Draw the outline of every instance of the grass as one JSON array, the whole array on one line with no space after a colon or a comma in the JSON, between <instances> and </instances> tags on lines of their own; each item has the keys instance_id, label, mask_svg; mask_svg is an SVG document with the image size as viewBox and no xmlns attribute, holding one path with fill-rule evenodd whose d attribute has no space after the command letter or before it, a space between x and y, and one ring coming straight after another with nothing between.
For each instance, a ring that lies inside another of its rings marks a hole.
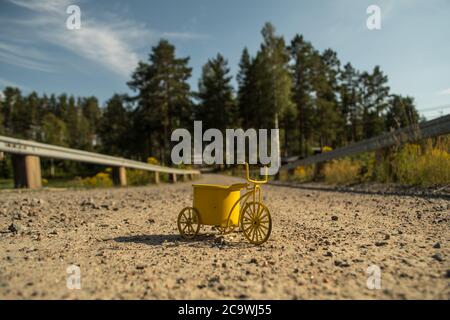
<instances>
[{"instance_id":1,"label":"grass","mask_svg":"<svg viewBox=\"0 0 450 320\"><path fill-rule=\"evenodd\" d=\"M360 174L362 166L360 162L347 158L343 158L345 159L333 160L324 165L323 171L325 182L331 184L347 184L354 183L360 181Z\"/></svg>"}]
</instances>

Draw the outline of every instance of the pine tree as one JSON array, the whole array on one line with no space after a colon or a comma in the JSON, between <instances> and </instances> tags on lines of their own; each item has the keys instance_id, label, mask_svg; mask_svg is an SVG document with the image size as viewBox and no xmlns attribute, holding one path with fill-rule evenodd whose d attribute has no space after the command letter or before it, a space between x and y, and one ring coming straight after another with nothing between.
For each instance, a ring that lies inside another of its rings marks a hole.
<instances>
[{"instance_id":1,"label":"pine tree","mask_svg":"<svg viewBox=\"0 0 450 320\"><path fill-rule=\"evenodd\" d=\"M30 118L27 112L26 103L25 99L21 95L20 90L16 89L15 93L11 102L10 109L10 126L9 128L12 136L20 138L24 138L26 139L31 138L30 133Z\"/></svg>"},{"instance_id":2,"label":"pine tree","mask_svg":"<svg viewBox=\"0 0 450 320\"><path fill-rule=\"evenodd\" d=\"M238 109L240 124L245 129L257 127L255 121L255 113L258 107L257 102L257 90L255 72L255 63L249 53L247 48L244 48L239 65L239 71L237 76L238 88Z\"/></svg>"},{"instance_id":3,"label":"pine tree","mask_svg":"<svg viewBox=\"0 0 450 320\"><path fill-rule=\"evenodd\" d=\"M49 144L63 146L67 146L68 137L66 124L52 113L47 113L42 120L42 141Z\"/></svg>"},{"instance_id":4,"label":"pine tree","mask_svg":"<svg viewBox=\"0 0 450 320\"><path fill-rule=\"evenodd\" d=\"M363 112L363 116L364 138L369 138L381 134L384 130L385 126L383 114L388 105L389 89L391 89L387 85L388 77L384 75L379 66L376 66L371 74L367 72L363 72L360 78L360 81L362 85L362 91L361 100Z\"/></svg>"},{"instance_id":5,"label":"pine tree","mask_svg":"<svg viewBox=\"0 0 450 320\"><path fill-rule=\"evenodd\" d=\"M296 111L292 102L292 77L288 66L289 56L283 37L275 35L275 27L270 23L266 23L261 32L263 37L263 41L255 58L253 68L253 72L255 83L254 99L257 107L252 112L256 128L280 128L280 123L287 124L287 120L295 116ZM288 134L285 130L281 130L280 135L281 140L284 141L283 150L284 155L288 155Z\"/></svg>"},{"instance_id":6,"label":"pine tree","mask_svg":"<svg viewBox=\"0 0 450 320\"><path fill-rule=\"evenodd\" d=\"M4 127L4 131L6 135L12 136L14 135L13 122L13 114L15 110L15 106L16 102L22 99L20 90L18 88L6 87L3 92L3 99L2 108L4 120L3 121Z\"/></svg>"},{"instance_id":7,"label":"pine tree","mask_svg":"<svg viewBox=\"0 0 450 320\"><path fill-rule=\"evenodd\" d=\"M175 58L175 47L166 40L160 40L157 46L153 47L149 59L149 63L141 62L133 74L132 79L128 84L133 90L138 91L138 95L135 98L138 104L137 114L141 121L137 123L140 127L141 132L147 132L141 144L146 145L147 151L147 156L151 156L148 147L151 143L152 139L150 132L157 132L156 136L161 162L165 164L169 163L169 145L171 132L174 128L190 126L192 117L192 107L190 87L187 81L191 75L192 69L188 67L189 58Z\"/></svg>"},{"instance_id":8,"label":"pine tree","mask_svg":"<svg viewBox=\"0 0 450 320\"><path fill-rule=\"evenodd\" d=\"M256 62L256 68L258 91L262 95L259 100L261 112L259 114L262 118L261 124L266 128L278 128L279 124L279 119L289 112L291 115L294 111L294 106L291 99L292 80L288 65L289 59L288 52L283 37L280 37L275 34L275 27L270 23L266 23L261 32L263 38L263 42L257 55Z\"/></svg>"},{"instance_id":9,"label":"pine tree","mask_svg":"<svg viewBox=\"0 0 450 320\"><path fill-rule=\"evenodd\" d=\"M38 140L40 135L40 113L42 110L42 101L39 97L37 93L33 91L32 93L28 95L24 103L25 104L24 109L24 118L26 122L27 131L26 136L31 139Z\"/></svg>"},{"instance_id":10,"label":"pine tree","mask_svg":"<svg viewBox=\"0 0 450 320\"><path fill-rule=\"evenodd\" d=\"M64 93L64 94L59 95L57 99L55 114L58 118L63 119L65 122L67 119L68 101L67 94Z\"/></svg>"},{"instance_id":11,"label":"pine tree","mask_svg":"<svg viewBox=\"0 0 450 320\"><path fill-rule=\"evenodd\" d=\"M299 133L298 138L299 142L298 146L298 150L301 156L306 156L309 143L310 145L313 132L313 103L311 95L313 91L313 72L312 68L313 64L313 57L316 53L310 42L306 42L302 35L295 35L290 45L289 49L293 63L292 65L293 83L293 102L295 103L297 111L297 121Z\"/></svg>"},{"instance_id":12,"label":"pine tree","mask_svg":"<svg viewBox=\"0 0 450 320\"><path fill-rule=\"evenodd\" d=\"M317 139L320 147L327 146L331 146L336 147L339 142L338 138L341 133L341 129L343 125L343 119L338 107L336 92L337 92L337 80L339 73L340 63L335 52L330 49L326 49L321 55L315 54L313 60L313 86L315 93L315 105L316 109L315 124Z\"/></svg>"},{"instance_id":13,"label":"pine tree","mask_svg":"<svg viewBox=\"0 0 450 320\"><path fill-rule=\"evenodd\" d=\"M417 124L419 120L419 115L414 105L414 99L408 96L403 98L401 95L392 95L389 102L389 108L386 115L386 130L388 131L397 129L415 124Z\"/></svg>"},{"instance_id":14,"label":"pine tree","mask_svg":"<svg viewBox=\"0 0 450 320\"><path fill-rule=\"evenodd\" d=\"M5 118L4 120L3 109L3 101L0 100L0 135L3 135L5 131L4 122Z\"/></svg>"},{"instance_id":15,"label":"pine tree","mask_svg":"<svg viewBox=\"0 0 450 320\"><path fill-rule=\"evenodd\" d=\"M351 141L354 142L362 139L363 134L362 121L362 116L360 91L359 86L359 75L358 71L354 69L351 63L346 63L340 77L340 84L339 91L341 100L340 103L341 112L345 120L346 136L347 141Z\"/></svg>"},{"instance_id":16,"label":"pine tree","mask_svg":"<svg viewBox=\"0 0 450 320\"><path fill-rule=\"evenodd\" d=\"M97 126L101 116L101 111L99 107L98 101L96 97L90 96L92 97L82 98L81 101L81 108L83 116L86 118L89 125L89 131L90 135L94 135L96 131Z\"/></svg>"},{"instance_id":17,"label":"pine tree","mask_svg":"<svg viewBox=\"0 0 450 320\"><path fill-rule=\"evenodd\" d=\"M130 148L133 140L131 134L133 128L132 127L130 113L125 104L127 99L126 96L116 94L107 101L101 119L99 123L97 132L101 143L101 150L108 154L118 156L124 156L130 153Z\"/></svg>"},{"instance_id":18,"label":"pine tree","mask_svg":"<svg viewBox=\"0 0 450 320\"><path fill-rule=\"evenodd\" d=\"M226 128L233 128L236 124L236 106L233 93L233 88L231 84L232 77L229 74L230 70L227 62L222 55L218 54L215 58L210 60L203 66L201 78L199 82L199 88L198 97L200 102L197 108L196 117L197 120L202 120L204 129L209 128L216 128L220 130L224 133Z\"/></svg>"}]
</instances>

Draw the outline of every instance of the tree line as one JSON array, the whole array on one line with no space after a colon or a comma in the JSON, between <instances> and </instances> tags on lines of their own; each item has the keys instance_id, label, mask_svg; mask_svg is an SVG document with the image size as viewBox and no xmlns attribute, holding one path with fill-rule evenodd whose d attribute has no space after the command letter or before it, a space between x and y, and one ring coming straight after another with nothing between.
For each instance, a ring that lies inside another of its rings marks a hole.
<instances>
[{"instance_id":1,"label":"tree line","mask_svg":"<svg viewBox=\"0 0 450 320\"><path fill-rule=\"evenodd\" d=\"M74 148L100 152L145 161L149 156L156 157L161 163L170 165L171 132L177 128L193 129L193 120L203 120L203 129L216 128L223 131L227 128L279 128L282 156L298 155L306 156L312 153L314 148L328 146L334 148L375 136L383 132L410 125L419 121L413 98L391 93L388 83L388 78L378 65L371 71L358 71L350 62L343 64L332 49L318 50L301 35L296 35L288 42L278 34L271 23L266 23L261 31L262 42L256 54L252 56L247 48L243 48L235 88L227 59L219 53L204 64L196 91L188 83L192 73L188 57L178 57L174 45L163 39L152 48L147 60L139 62L127 84L134 94L114 94L101 108L96 97L75 97L66 95L39 95L34 92L24 97L18 88L7 87L3 92L0 108L0 134Z\"/></svg>"}]
</instances>

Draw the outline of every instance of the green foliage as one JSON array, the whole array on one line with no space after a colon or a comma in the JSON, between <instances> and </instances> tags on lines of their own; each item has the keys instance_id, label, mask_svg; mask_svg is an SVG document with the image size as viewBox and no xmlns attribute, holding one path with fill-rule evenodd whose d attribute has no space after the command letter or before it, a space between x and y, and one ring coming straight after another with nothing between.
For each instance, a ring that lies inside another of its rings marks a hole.
<instances>
[{"instance_id":1,"label":"green foliage","mask_svg":"<svg viewBox=\"0 0 450 320\"><path fill-rule=\"evenodd\" d=\"M279 120L288 114L292 114L295 112L294 105L291 99L292 80L288 65L289 59L289 55L283 37L275 35L275 27L270 23L266 23L261 32L263 37L263 41L255 59L257 74L256 80L257 90L262 93L258 106L259 110L256 114L261 117L261 121L258 127L267 128L279 128Z\"/></svg>"},{"instance_id":2,"label":"green foliage","mask_svg":"<svg viewBox=\"0 0 450 320\"><path fill-rule=\"evenodd\" d=\"M2 109L0 106L0 134L4 134L4 117L1 111Z\"/></svg>"},{"instance_id":3,"label":"green foliage","mask_svg":"<svg viewBox=\"0 0 450 320\"><path fill-rule=\"evenodd\" d=\"M407 144L385 156L380 162L376 170L375 179L381 182L395 182L406 185L417 185L425 187L437 185L444 185L450 183L450 136L438 138L434 143L432 139L425 140L421 145L417 144Z\"/></svg>"},{"instance_id":4,"label":"green foliage","mask_svg":"<svg viewBox=\"0 0 450 320\"><path fill-rule=\"evenodd\" d=\"M189 58L175 58L175 47L166 40L160 40L157 46L153 47L148 62L140 62L127 85L139 94L134 98L137 103L134 126L140 137L138 149L144 150L141 155L144 159L151 154L158 154L163 164L170 164L169 149L170 135L174 128L192 126L192 107L190 87L187 81L191 74L192 70L188 65Z\"/></svg>"},{"instance_id":5,"label":"green foliage","mask_svg":"<svg viewBox=\"0 0 450 320\"><path fill-rule=\"evenodd\" d=\"M386 116L386 127L389 129L396 129L418 123L419 117L418 113L415 109L414 104L414 99L411 97L404 97L397 95L393 95L390 102Z\"/></svg>"},{"instance_id":6,"label":"green foliage","mask_svg":"<svg viewBox=\"0 0 450 320\"><path fill-rule=\"evenodd\" d=\"M239 66L239 71L237 76L238 86L238 116L240 120L240 125L246 129L256 127L255 122L254 111L257 110L257 99L255 67L254 60L251 58L247 48L244 48Z\"/></svg>"},{"instance_id":7,"label":"green foliage","mask_svg":"<svg viewBox=\"0 0 450 320\"><path fill-rule=\"evenodd\" d=\"M289 49L293 62L291 66L293 78L293 101L295 104L297 111L297 119L299 135L298 136L298 153L302 156L308 155L308 145L312 143L314 123L314 108L313 97L310 95L313 90L313 80L314 74L312 66L314 58L317 54L310 42L305 41L303 36L296 34L291 42Z\"/></svg>"},{"instance_id":8,"label":"green foliage","mask_svg":"<svg viewBox=\"0 0 450 320\"><path fill-rule=\"evenodd\" d=\"M127 172L127 184L136 186L141 185L145 185L150 184L153 180L154 182L154 173L147 171L140 170L128 169Z\"/></svg>"},{"instance_id":9,"label":"green foliage","mask_svg":"<svg viewBox=\"0 0 450 320\"><path fill-rule=\"evenodd\" d=\"M97 126L97 132L101 142L101 151L108 154L117 156L130 154L132 141L132 122L131 115L125 104L127 97L115 94L111 99L107 101L101 118Z\"/></svg>"},{"instance_id":10,"label":"green foliage","mask_svg":"<svg viewBox=\"0 0 450 320\"><path fill-rule=\"evenodd\" d=\"M204 130L211 128L216 128L224 132L226 128L231 128L236 126L236 119L237 117L236 106L233 94L233 89L231 83L232 78L229 74L228 62L222 55L218 54L215 58L210 60L203 66L201 78L199 82L199 93L198 91L199 104L196 109L196 119L203 121L203 126Z\"/></svg>"},{"instance_id":11,"label":"green foliage","mask_svg":"<svg viewBox=\"0 0 450 320\"><path fill-rule=\"evenodd\" d=\"M64 121L58 118L52 113L48 113L43 117L42 122L42 129L43 139L42 137L43 142L56 145L65 146L67 145L68 138L67 133L67 129L66 125Z\"/></svg>"}]
</instances>

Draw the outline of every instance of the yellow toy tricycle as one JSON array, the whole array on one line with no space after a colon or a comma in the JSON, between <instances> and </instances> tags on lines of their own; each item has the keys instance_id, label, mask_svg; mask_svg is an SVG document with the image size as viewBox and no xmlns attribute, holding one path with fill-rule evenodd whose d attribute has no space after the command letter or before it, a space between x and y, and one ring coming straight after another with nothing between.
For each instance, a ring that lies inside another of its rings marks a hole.
<instances>
[{"instance_id":1,"label":"yellow toy tricycle","mask_svg":"<svg viewBox=\"0 0 450 320\"><path fill-rule=\"evenodd\" d=\"M214 226L223 234L231 232L238 226L245 236L251 243L259 245L267 241L270 235L272 226L272 222L269 210L262 202L262 193L260 185L268 182L266 170L265 179L260 181L250 179L249 170L249 166L245 162L247 183L239 183L228 186L204 184L193 184L194 193L193 202L193 207L187 207L181 210L179 214L177 223L179 231L182 237L189 239L195 237L198 233L201 225L209 225ZM241 190L247 190L241 197Z\"/></svg>"}]
</instances>

